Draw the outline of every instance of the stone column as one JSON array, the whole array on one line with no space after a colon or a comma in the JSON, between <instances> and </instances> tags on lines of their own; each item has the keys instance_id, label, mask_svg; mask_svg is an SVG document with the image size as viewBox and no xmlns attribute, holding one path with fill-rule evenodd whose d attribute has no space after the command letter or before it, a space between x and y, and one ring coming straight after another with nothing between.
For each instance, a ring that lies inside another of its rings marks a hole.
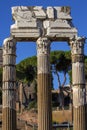
<instances>
[{"instance_id":1,"label":"stone column","mask_svg":"<svg viewBox=\"0 0 87 130\"><path fill-rule=\"evenodd\" d=\"M23 84L24 83L20 82L19 89L19 98L20 106L19 104L20 108L20 113L22 113L22 109L23 97Z\"/></svg>"},{"instance_id":2,"label":"stone column","mask_svg":"<svg viewBox=\"0 0 87 130\"><path fill-rule=\"evenodd\" d=\"M16 54L16 47L15 40L12 38L8 38L4 40L3 51L3 104L2 113L3 111L2 120L2 130L16 130L16 100L15 102L16 98L16 82L15 84L16 80L16 71L15 67L16 57L15 52Z\"/></svg>"},{"instance_id":3,"label":"stone column","mask_svg":"<svg viewBox=\"0 0 87 130\"><path fill-rule=\"evenodd\" d=\"M52 130L52 117L51 102L51 83L50 78L51 80L50 73L50 40L49 42L48 38L44 37L45 38L39 38L37 41L37 59L38 75L38 130Z\"/></svg>"},{"instance_id":4,"label":"stone column","mask_svg":"<svg viewBox=\"0 0 87 130\"><path fill-rule=\"evenodd\" d=\"M85 98L86 100L85 87L85 82L84 67L84 45L85 39L80 37L76 38L71 39L70 43L71 47L72 61L72 77L73 93L73 121L74 129L72 130L85 130L86 123L85 120L85 105L86 101Z\"/></svg>"}]
</instances>

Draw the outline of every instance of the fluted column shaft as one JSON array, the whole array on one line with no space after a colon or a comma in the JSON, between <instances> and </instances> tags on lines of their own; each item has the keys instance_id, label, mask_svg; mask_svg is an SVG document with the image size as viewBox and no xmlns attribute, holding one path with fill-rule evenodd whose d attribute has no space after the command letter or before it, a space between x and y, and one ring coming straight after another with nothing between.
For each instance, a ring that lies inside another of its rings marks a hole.
<instances>
[{"instance_id":1,"label":"fluted column shaft","mask_svg":"<svg viewBox=\"0 0 87 130\"><path fill-rule=\"evenodd\" d=\"M50 75L50 41L46 38L39 38L37 41L37 59L38 75L38 130L52 130L52 117L51 102L51 85L50 78L51 80Z\"/></svg>"},{"instance_id":2,"label":"fluted column shaft","mask_svg":"<svg viewBox=\"0 0 87 130\"><path fill-rule=\"evenodd\" d=\"M19 95L20 107L20 113L22 113L22 109L23 97L23 84L24 83L20 82L19 89Z\"/></svg>"},{"instance_id":3,"label":"fluted column shaft","mask_svg":"<svg viewBox=\"0 0 87 130\"><path fill-rule=\"evenodd\" d=\"M16 130L16 90L15 92L16 88L16 82L15 84L16 78L16 70L15 66L16 58L15 52L16 54L16 46L15 42L12 38L8 38L4 40L3 49L3 106L2 110L3 114L2 119L2 130Z\"/></svg>"},{"instance_id":4,"label":"fluted column shaft","mask_svg":"<svg viewBox=\"0 0 87 130\"><path fill-rule=\"evenodd\" d=\"M72 59L72 77L73 93L73 121L74 129L72 130L85 130L86 123L85 122L85 105L86 101L85 98L86 100L85 81L84 66L84 45L85 39L80 37L78 38L72 39L70 43L71 47Z\"/></svg>"}]
</instances>

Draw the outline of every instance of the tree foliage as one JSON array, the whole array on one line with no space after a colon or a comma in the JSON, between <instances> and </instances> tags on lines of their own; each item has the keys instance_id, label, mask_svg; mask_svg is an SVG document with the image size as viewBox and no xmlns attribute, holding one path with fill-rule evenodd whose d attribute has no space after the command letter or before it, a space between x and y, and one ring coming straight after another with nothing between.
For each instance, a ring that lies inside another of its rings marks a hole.
<instances>
[{"instance_id":1,"label":"tree foliage","mask_svg":"<svg viewBox=\"0 0 87 130\"><path fill-rule=\"evenodd\" d=\"M37 64L37 60L36 56L35 56L28 58L20 62L20 63L16 65L16 70L17 80L20 80L26 83L30 83L36 78Z\"/></svg>"},{"instance_id":2,"label":"tree foliage","mask_svg":"<svg viewBox=\"0 0 87 130\"><path fill-rule=\"evenodd\" d=\"M70 51L65 51L67 52L61 51L55 51L51 52L50 60L51 58L50 62L51 60L51 69L54 74L56 74L56 75L58 79L59 87L62 86L64 86L66 81L66 75L71 68L71 56ZM64 76L64 80L62 84L61 83L60 79L59 72L61 73L62 72Z\"/></svg>"},{"instance_id":3,"label":"tree foliage","mask_svg":"<svg viewBox=\"0 0 87 130\"><path fill-rule=\"evenodd\" d=\"M70 51L65 51L67 52L61 51L55 51L53 52L52 52L50 57L51 61L51 69L53 73L57 76L58 82L58 90L60 91L59 96L60 108L63 108L64 106L64 93L65 89L64 86L66 82L66 75L71 69L71 55ZM58 73L62 73L64 77L63 80L63 82L61 82L60 78L60 74Z\"/></svg>"}]
</instances>

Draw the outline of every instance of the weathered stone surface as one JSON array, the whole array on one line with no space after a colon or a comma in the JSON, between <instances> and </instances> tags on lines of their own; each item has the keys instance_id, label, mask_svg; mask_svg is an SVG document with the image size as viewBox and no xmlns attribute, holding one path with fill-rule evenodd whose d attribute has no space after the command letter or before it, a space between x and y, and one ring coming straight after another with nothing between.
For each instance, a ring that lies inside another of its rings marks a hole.
<instances>
[{"instance_id":1,"label":"weathered stone surface","mask_svg":"<svg viewBox=\"0 0 87 130\"><path fill-rule=\"evenodd\" d=\"M38 130L52 130L52 112L51 108L52 110L51 105L51 82L49 81L51 81L50 77L51 79L50 74L50 40L48 38L44 37L42 38L40 37L37 41L37 61L38 77Z\"/></svg>"},{"instance_id":2,"label":"weathered stone surface","mask_svg":"<svg viewBox=\"0 0 87 130\"><path fill-rule=\"evenodd\" d=\"M47 7L47 15L49 19L54 19L55 15L54 17L54 8L52 7Z\"/></svg>"},{"instance_id":3,"label":"weathered stone surface","mask_svg":"<svg viewBox=\"0 0 87 130\"><path fill-rule=\"evenodd\" d=\"M84 48L85 38L83 37L74 37L70 39L71 52L73 56L74 55L76 54L81 55L82 54L83 56L84 52Z\"/></svg>"},{"instance_id":4,"label":"weathered stone surface","mask_svg":"<svg viewBox=\"0 0 87 130\"><path fill-rule=\"evenodd\" d=\"M18 41L36 41L39 36L40 38L41 33L40 29L33 28L31 29L25 28L27 29L19 28L21 29L17 28L13 28L12 30L11 28L11 33L17 40Z\"/></svg>"},{"instance_id":5,"label":"weathered stone surface","mask_svg":"<svg viewBox=\"0 0 87 130\"><path fill-rule=\"evenodd\" d=\"M56 13L56 17L60 19L62 19L71 20L72 18L70 15L70 7L66 6L61 6L63 7L54 7Z\"/></svg>"},{"instance_id":6,"label":"weathered stone surface","mask_svg":"<svg viewBox=\"0 0 87 130\"><path fill-rule=\"evenodd\" d=\"M12 7L12 13L13 17L16 22L16 25L18 21L24 22L23 21L27 22L36 21L36 19L31 15L33 15L32 12L32 7L22 6L18 6L16 7Z\"/></svg>"},{"instance_id":7,"label":"weathered stone surface","mask_svg":"<svg viewBox=\"0 0 87 130\"><path fill-rule=\"evenodd\" d=\"M86 117L85 119L86 113L85 105L86 103L86 94L85 81L84 66L84 48L85 38L81 37L73 37L75 38L71 38L70 41L71 50L72 58L72 77L73 93L73 122L74 126L73 129L76 130L85 130L86 124Z\"/></svg>"},{"instance_id":8,"label":"weathered stone surface","mask_svg":"<svg viewBox=\"0 0 87 130\"><path fill-rule=\"evenodd\" d=\"M72 63L78 62L82 62L83 64L84 60L84 56L82 55L72 55Z\"/></svg>"},{"instance_id":9,"label":"weathered stone surface","mask_svg":"<svg viewBox=\"0 0 87 130\"><path fill-rule=\"evenodd\" d=\"M82 86L85 91L85 82L84 67L84 48L85 38L81 37L83 38L79 37L75 37L71 39L70 42L71 49L72 59L72 77L73 91L73 98L76 93L78 97L79 96L80 99L79 93L82 88L81 88ZM85 93L83 96L84 100L84 105L85 103ZM73 102L74 105L74 102L76 102L74 97ZM79 59L82 58L81 60ZM77 102L79 103L78 100ZM78 89L78 93L77 91Z\"/></svg>"},{"instance_id":10,"label":"weathered stone surface","mask_svg":"<svg viewBox=\"0 0 87 130\"><path fill-rule=\"evenodd\" d=\"M46 36L47 36L53 40L55 37L55 40L60 41L61 38L61 41L65 41L68 40L69 38L75 36L73 35L77 35L76 29L75 28L71 29L72 28L68 29L59 29L61 28L57 29L56 27L51 29L50 26L47 30L47 32ZM66 40L65 39L66 37Z\"/></svg>"},{"instance_id":11,"label":"weathered stone surface","mask_svg":"<svg viewBox=\"0 0 87 130\"><path fill-rule=\"evenodd\" d=\"M3 59L2 55L3 51L3 49L4 48L0 47L0 67L2 67Z\"/></svg>"},{"instance_id":12,"label":"weathered stone surface","mask_svg":"<svg viewBox=\"0 0 87 130\"><path fill-rule=\"evenodd\" d=\"M46 15L45 11L42 6L37 6L35 8L34 6L32 13L35 15L33 16L37 18L35 19L46 19Z\"/></svg>"},{"instance_id":13,"label":"weathered stone surface","mask_svg":"<svg viewBox=\"0 0 87 130\"><path fill-rule=\"evenodd\" d=\"M16 121L15 123L16 119L16 111L12 109L6 108L5 108L1 111L3 111L3 121L2 130L17 130L16 127ZM6 119L7 119L7 120L6 121Z\"/></svg>"},{"instance_id":14,"label":"weathered stone surface","mask_svg":"<svg viewBox=\"0 0 87 130\"><path fill-rule=\"evenodd\" d=\"M38 74L43 73L50 73L50 60L49 62L50 58L49 59L50 55L50 41L46 38L42 38L40 37L37 41L37 54L38 60L37 64L38 68Z\"/></svg>"},{"instance_id":15,"label":"weathered stone surface","mask_svg":"<svg viewBox=\"0 0 87 130\"><path fill-rule=\"evenodd\" d=\"M86 120L85 115L85 106L80 106L77 108L73 108L73 112L74 110L73 115L73 119L74 117L73 122L73 126L74 126L73 130L86 130L86 123L85 118Z\"/></svg>"},{"instance_id":16,"label":"weathered stone surface","mask_svg":"<svg viewBox=\"0 0 87 130\"><path fill-rule=\"evenodd\" d=\"M3 92L2 90L3 94L3 114L2 118L3 120L2 125L2 129L5 130L16 130L16 82L15 84L16 80L16 70L15 66L16 60L16 45L15 41L16 43L15 39L14 39L10 37L11 38L8 38L4 40L3 49Z\"/></svg>"},{"instance_id":17,"label":"weathered stone surface","mask_svg":"<svg viewBox=\"0 0 87 130\"><path fill-rule=\"evenodd\" d=\"M71 16L70 15L70 8L68 7L47 7L46 9L41 6L32 7L26 6L19 6L17 7L12 7L12 11L13 19L15 20L15 24L11 26L11 34L16 37L18 41L19 40L22 38L28 38L28 40L32 38L34 40L38 39L41 36L47 36L52 39L54 39L55 36L58 41L59 36L61 38L66 37L66 39L69 39L69 37L72 37L77 35L77 31L75 27L73 25L71 20L72 20ZM30 32L32 33L29 33Z\"/></svg>"},{"instance_id":18,"label":"weathered stone surface","mask_svg":"<svg viewBox=\"0 0 87 130\"><path fill-rule=\"evenodd\" d=\"M80 106L84 106L85 102L84 98L85 94L85 89L84 88L80 88L77 86L78 87L73 87L73 101L74 99L73 105L76 109L77 108Z\"/></svg>"},{"instance_id":19,"label":"weathered stone surface","mask_svg":"<svg viewBox=\"0 0 87 130\"><path fill-rule=\"evenodd\" d=\"M73 85L76 84L76 85L79 84L84 84L85 83L84 70L84 63L78 62L74 63L72 63L72 73L73 81Z\"/></svg>"},{"instance_id":20,"label":"weathered stone surface","mask_svg":"<svg viewBox=\"0 0 87 130\"><path fill-rule=\"evenodd\" d=\"M34 21L36 21L36 19L44 19L42 20L49 18L56 19L60 19L71 20L72 18L70 15L70 7L64 7L66 6L62 7L47 7L47 9L46 9L41 6L31 6L33 7L27 6L19 6L15 7L12 7L12 11L13 19L16 21L21 21L19 20L23 21L27 21L25 22L31 21L29 22Z\"/></svg>"},{"instance_id":21,"label":"weathered stone surface","mask_svg":"<svg viewBox=\"0 0 87 130\"><path fill-rule=\"evenodd\" d=\"M60 19L58 19L54 21L50 21L50 27L53 28L58 28L56 29L61 28L71 28L70 23L69 25L68 21Z\"/></svg>"},{"instance_id":22,"label":"weathered stone surface","mask_svg":"<svg viewBox=\"0 0 87 130\"><path fill-rule=\"evenodd\" d=\"M52 115L51 100L51 83L50 81L51 77L49 73L48 74L46 73L47 74L41 73L39 74L38 75L38 130L52 130Z\"/></svg>"}]
</instances>

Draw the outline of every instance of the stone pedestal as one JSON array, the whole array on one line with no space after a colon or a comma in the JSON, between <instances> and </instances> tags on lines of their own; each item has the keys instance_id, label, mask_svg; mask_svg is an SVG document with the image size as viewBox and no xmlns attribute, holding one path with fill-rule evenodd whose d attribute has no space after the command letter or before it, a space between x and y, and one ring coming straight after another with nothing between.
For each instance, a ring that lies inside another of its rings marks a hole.
<instances>
[{"instance_id":1,"label":"stone pedestal","mask_svg":"<svg viewBox=\"0 0 87 130\"><path fill-rule=\"evenodd\" d=\"M3 53L3 101L2 116L2 130L16 130L16 94L15 96L16 92L16 86L15 82L16 74L15 64L16 54L15 56L16 50L16 46L15 42L12 38L8 38L4 40Z\"/></svg>"},{"instance_id":2,"label":"stone pedestal","mask_svg":"<svg viewBox=\"0 0 87 130\"><path fill-rule=\"evenodd\" d=\"M50 78L51 80L50 73L50 41L46 38L39 38L37 41L37 59L38 75L38 130L52 130L52 116L51 101L51 85Z\"/></svg>"},{"instance_id":3,"label":"stone pedestal","mask_svg":"<svg viewBox=\"0 0 87 130\"><path fill-rule=\"evenodd\" d=\"M86 123L85 120L85 113L86 115L85 110L86 97L85 82L84 67L84 45L85 39L83 38L79 38L81 37L73 39L72 39L70 43L71 47L72 59L72 76L73 92L73 123L74 127L73 130L85 130Z\"/></svg>"}]
</instances>

